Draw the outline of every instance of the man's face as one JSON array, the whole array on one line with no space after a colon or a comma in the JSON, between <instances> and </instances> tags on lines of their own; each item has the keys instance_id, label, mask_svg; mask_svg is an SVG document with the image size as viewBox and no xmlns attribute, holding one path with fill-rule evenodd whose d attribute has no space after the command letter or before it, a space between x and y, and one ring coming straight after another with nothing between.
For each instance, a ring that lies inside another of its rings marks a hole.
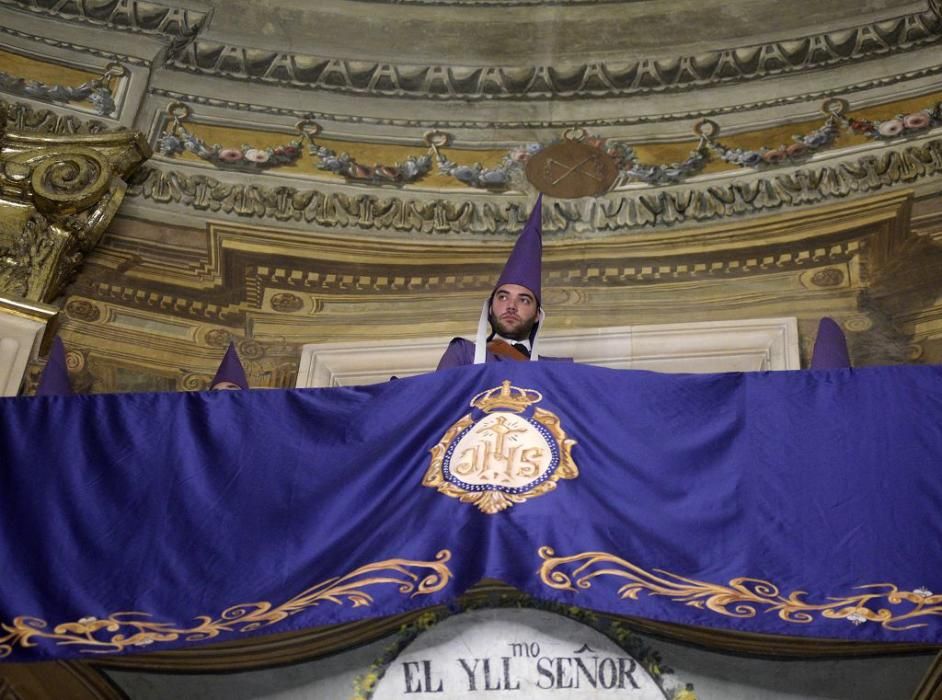
<instances>
[{"instance_id":1,"label":"man's face","mask_svg":"<svg viewBox=\"0 0 942 700\"><path fill-rule=\"evenodd\" d=\"M211 387L211 391L241 390L242 387L232 382L224 380L215 384Z\"/></svg>"},{"instance_id":2,"label":"man's face","mask_svg":"<svg viewBox=\"0 0 942 700\"><path fill-rule=\"evenodd\" d=\"M539 307L535 298L530 290L520 285L512 284L503 284L495 291L490 308L490 322L495 332L508 339L521 340L527 339L537 319Z\"/></svg>"}]
</instances>

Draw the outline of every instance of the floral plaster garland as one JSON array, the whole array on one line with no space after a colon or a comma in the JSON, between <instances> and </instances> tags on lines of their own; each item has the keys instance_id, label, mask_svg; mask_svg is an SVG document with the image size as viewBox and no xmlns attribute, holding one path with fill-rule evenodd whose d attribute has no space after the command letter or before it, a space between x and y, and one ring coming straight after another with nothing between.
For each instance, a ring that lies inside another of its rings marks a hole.
<instances>
[{"instance_id":1,"label":"floral plaster garland","mask_svg":"<svg viewBox=\"0 0 942 700\"><path fill-rule=\"evenodd\" d=\"M255 172L297 162L302 153L303 135L294 141L274 147L260 147L243 144L239 147L225 147L218 144L210 145L187 130L183 123L191 114L190 108L178 101L168 105L167 112L170 118L170 128L160 136L157 142L157 149L160 154L170 157L186 152L192 153L198 157L221 168Z\"/></svg>"},{"instance_id":2,"label":"floral plaster garland","mask_svg":"<svg viewBox=\"0 0 942 700\"><path fill-rule=\"evenodd\" d=\"M110 79L126 76L126 69L119 63L109 63L100 76L77 86L51 85L38 81L21 78L0 71L0 90L14 94L52 102L68 103L90 101L98 114L105 116L113 114L116 109L114 96L108 83Z\"/></svg>"},{"instance_id":3,"label":"floral plaster garland","mask_svg":"<svg viewBox=\"0 0 942 700\"><path fill-rule=\"evenodd\" d=\"M695 126L695 133L706 139L708 147L720 155L723 160L742 167L761 168L798 162L806 159L816 152L830 147L843 129L865 135L874 140L884 141L898 137L906 137L920 134L935 126L942 125L942 103L937 103L934 107L906 114L900 114L893 118L885 121L860 120L846 116L849 105L844 99L832 98L823 103L822 110L827 116L824 124L808 133L792 136L792 143L774 148L764 147L754 150L732 149L712 139L720 129L715 123L708 120L700 120Z\"/></svg>"},{"instance_id":4,"label":"floral plaster garland","mask_svg":"<svg viewBox=\"0 0 942 700\"><path fill-rule=\"evenodd\" d=\"M860 154L837 163L811 162L804 169L769 168L753 178L725 178L721 181L707 180L672 189L642 187L618 190L608 197L579 202L557 201L544 212L544 229L555 233L587 225L598 231L619 231L663 227L685 222L708 222L749 213L763 213L846 198L853 194L876 193L904 183L913 183L942 174L942 137L915 140L897 139L878 152ZM493 203L458 195L427 200L401 193L387 195L371 190L345 192L252 182L232 183L209 176L145 165L127 194L162 204L177 204L196 211L219 213L243 218L312 223L328 228L349 227L377 231L418 232L424 234L461 233L515 235L520 225L519 204L512 198Z\"/></svg>"},{"instance_id":5,"label":"floral plaster garland","mask_svg":"<svg viewBox=\"0 0 942 700\"><path fill-rule=\"evenodd\" d=\"M435 130L425 133L425 140L435 157L439 173L451 177L472 188L501 191L510 187L514 173L534 155L544 148L542 144L534 143L516 147L507 152L496 167L487 167L478 162L470 164L460 164L450 160L438 149L450 144L450 135L444 132Z\"/></svg>"},{"instance_id":6,"label":"floral plaster garland","mask_svg":"<svg viewBox=\"0 0 942 700\"><path fill-rule=\"evenodd\" d=\"M857 120L846 116L848 104L845 100L833 98L823 102L822 110L826 115L824 124L808 133L793 136L791 144L753 149L732 148L715 140L720 127L711 120L700 120L694 126L694 132L701 140L684 161L665 164L649 164L641 162L630 146L615 139L587 134L583 129L569 129L562 138L580 141L599 148L615 160L620 172L612 189L634 182L639 182L654 186L675 184L700 173L715 155L725 161L743 168L761 169L800 162L833 144L842 129L865 135L877 141L917 135L942 124L942 103L937 103L934 107L906 114L884 121ZM475 188L506 189L510 184L514 170L525 166L528 160L542 150L546 145L530 144L513 148L506 154L498 167L489 169L478 163L463 166L448 159L437 150L450 142L447 133L434 131L426 134L426 141L435 152L440 172L454 177L465 184Z\"/></svg>"},{"instance_id":7,"label":"floral plaster garland","mask_svg":"<svg viewBox=\"0 0 942 700\"><path fill-rule=\"evenodd\" d=\"M717 140L720 126L711 120L700 120L693 127L700 141L684 161L662 164L642 163L632 147L617 139L588 134L584 129L568 129L560 138L548 144L531 143L511 148L494 167L479 163L460 163L450 159L441 150L451 144L451 135L438 130L428 131L423 138L430 152L409 157L392 165L379 164L363 165L347 153L339 153L313 141L321 129L314 121L304 120L298 123L300 138L285 145L272 148L210 146L186 130L182 123L190 114L189 108L178 102L170 104L171 128L158 139L157 148L166 157L189 151L220 168L257 171L294 163L301 157L303 140L309 140L309 154L316 158L319 169L340 175L351 182L400 186L417 182L430 172L434 160L439 174L449 177L468 187L498 192L511 189L530 159L548 146L563 140L579 141L602 150L615 161L619 172L613 190L633 182L659 186L676 184L698 174L716 157L739 167L760 170L803 162L816 153L832 146L842 130L864 135L877 142L918 135L942 124L942 102L930 108L899 115L885 121L861 120L847 116L848 104L844 99L830 98L823 103L822 110L826 116L824 124L806 133L792 136L792 143L754 149L733 148Z\"/></svg>"},{"instance_id":8,"label":"floral plaster garland","mask_svg":"<svg viewBox=\"0 0 942 700\"><path fill-rule=\"evenodd\" d=\"M298 130L307 136L310 143L309 152L319 160L316 167L342 176L351 181L375 184L387 184L400 185L414 182L428 173L431 167L431 156L427 154L419 156L410 156L402 162L398 162L391 166L377 163L371 166L363 165L345 152L338 154L333 150L317 144L313 139L320 131L319 125L309 119L298 123Z\"/></svg>"}]
</instances>

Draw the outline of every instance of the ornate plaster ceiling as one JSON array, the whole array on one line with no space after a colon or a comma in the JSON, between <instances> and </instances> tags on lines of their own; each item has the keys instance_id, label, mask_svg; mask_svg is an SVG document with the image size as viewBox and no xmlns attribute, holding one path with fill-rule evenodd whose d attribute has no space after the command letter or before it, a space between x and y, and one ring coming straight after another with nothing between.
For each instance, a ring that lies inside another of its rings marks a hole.
<instances>
[{"instance_id":1,"label":"ornate plaster ceiling","mask_svg":"<svg viewBox=\"0 0 942 700\"><path fill-rule=\"evenodd\" d=\"M520 219L521 195L534 195L519 166L533 149L575 134L619 153L621 174L610 194L588 205L559 202L549 232L696 225L731 216L749 216L881 189L898 159L920 184L935 172L935 140L891 144L846 127L849 119L881 121L932 108L942 95L937 55L942 38L942 12L938 0L791 3L786 11L757 0L686 2L580 0L513 3L500 0L327 0L319 3L192 0L168 3L108 0L0 0L7 61L18 76L35 79L49 89L31 92L17 119L34 126L46 119L38 108L63 81L91 80L112 66L106 100L93 104L74 99L67 105L104 129L113 124L142 130L159 152L143 180L132 188L129 207L145 218L172 208L179 221L195 222L206 214L283 222L287 226L374 227L373 221L409 236L428 230L511 235ZM841 130L822 147L820 130L828 123L822 105L843 104ZM800 155L753 163L748 159L788 147L796 137L815 144ZM711 120L708 158L693 155L706 147L694 132L701 119ZM789 166L810 170L811 188ZM883 159L869 175L866 163L873 155ZM816 182L837 179L830 190ZM692 184L707 174L716 181Z\"/></svg>"}]
</instances>

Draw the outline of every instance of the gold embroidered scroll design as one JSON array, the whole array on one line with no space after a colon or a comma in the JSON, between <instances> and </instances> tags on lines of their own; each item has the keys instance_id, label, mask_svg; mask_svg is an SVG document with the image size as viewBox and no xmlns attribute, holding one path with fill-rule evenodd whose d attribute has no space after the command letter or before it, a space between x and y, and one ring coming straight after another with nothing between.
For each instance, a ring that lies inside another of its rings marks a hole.
<instances>
[{"instance_id":1,"label":"gold embroidered scroll design","mask_svg":"<svg viewBox=\"0 0 942 700\"><path fill-rule=\"evenodd\" d=\"M803 624L813 623L818 615L830 619L844 619L856 625L874 621L889 631L901 631L927 626L926 617L942 616L942 594L934 594L926 588L905 591L890 583L877 583L857 586L858 593L841 597L828 597L824 603L813 603L806 601L807 591L798 590L785 595L774 583L760 579L745 577L734 578L726 585L711 583L689 578L660 569L649 571L615 555L602 552L586 552L558 558L552 547L544 546L537 551L544 561L538 572L544 584L557 590L577 592L591 588L595 578L614 577L628 581L617 590L619 598L637 600L643 591L653 596L667 596L673 601L728 617L751 618L760 613L775 613L785 622Z\"/></svg>"},{"instance_id":2,"label":"gold embroidered scroll design","mask_svg":"<svg viewBox=\"0 0 942 700\"><path fill-rule=\"evenodd\" d=\"M208 615L198 616L193 626L178 626L173 623L153 620L149 613L137 611L115 612L103 618L85 617L73 622L60 623L51 629L45 620L27 616L15 617L11 624L0 623L0 659L9 656L16 647L35 647L39 640L49 640L60 646L76 646L86 653L104 654L121 652L131 647L144 647L155 643L176 641L181 638L192 642L209 640L225 633L245 633L271 626L305 610L325 602L356 607L370 606L374 599L366 589L373 586L390 584L398 586L399 593L411 597L431 594L442 590L450 582L452 574L446 563L452 558L450 550L440 550L433 561L390 559L365 565L342 576L331 578L308 588L287 601L277 605L264 601L240 604L229 607L216 617Z\"/></svg>"}]
</instances>

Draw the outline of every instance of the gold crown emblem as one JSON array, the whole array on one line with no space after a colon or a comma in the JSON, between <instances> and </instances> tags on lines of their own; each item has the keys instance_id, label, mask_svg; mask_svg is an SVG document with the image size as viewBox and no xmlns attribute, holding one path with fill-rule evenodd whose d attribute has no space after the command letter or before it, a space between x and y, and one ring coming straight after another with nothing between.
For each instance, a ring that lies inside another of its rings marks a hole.
<instances>
[{"instance_id":1,"label":"gold crown emblem","mask_svg":"<svg viewBox=\"0 0 942 700\"><path fill-rule=\"evenodd\" d=\"M542 400L542 394L535 390L512 386L510 380L504 380L500 387L496 387L480 393L473 398L469 404L487 413L499 409L509 410L516 413L522 412L529 406Z\"/></svg>"}]
</instances>

